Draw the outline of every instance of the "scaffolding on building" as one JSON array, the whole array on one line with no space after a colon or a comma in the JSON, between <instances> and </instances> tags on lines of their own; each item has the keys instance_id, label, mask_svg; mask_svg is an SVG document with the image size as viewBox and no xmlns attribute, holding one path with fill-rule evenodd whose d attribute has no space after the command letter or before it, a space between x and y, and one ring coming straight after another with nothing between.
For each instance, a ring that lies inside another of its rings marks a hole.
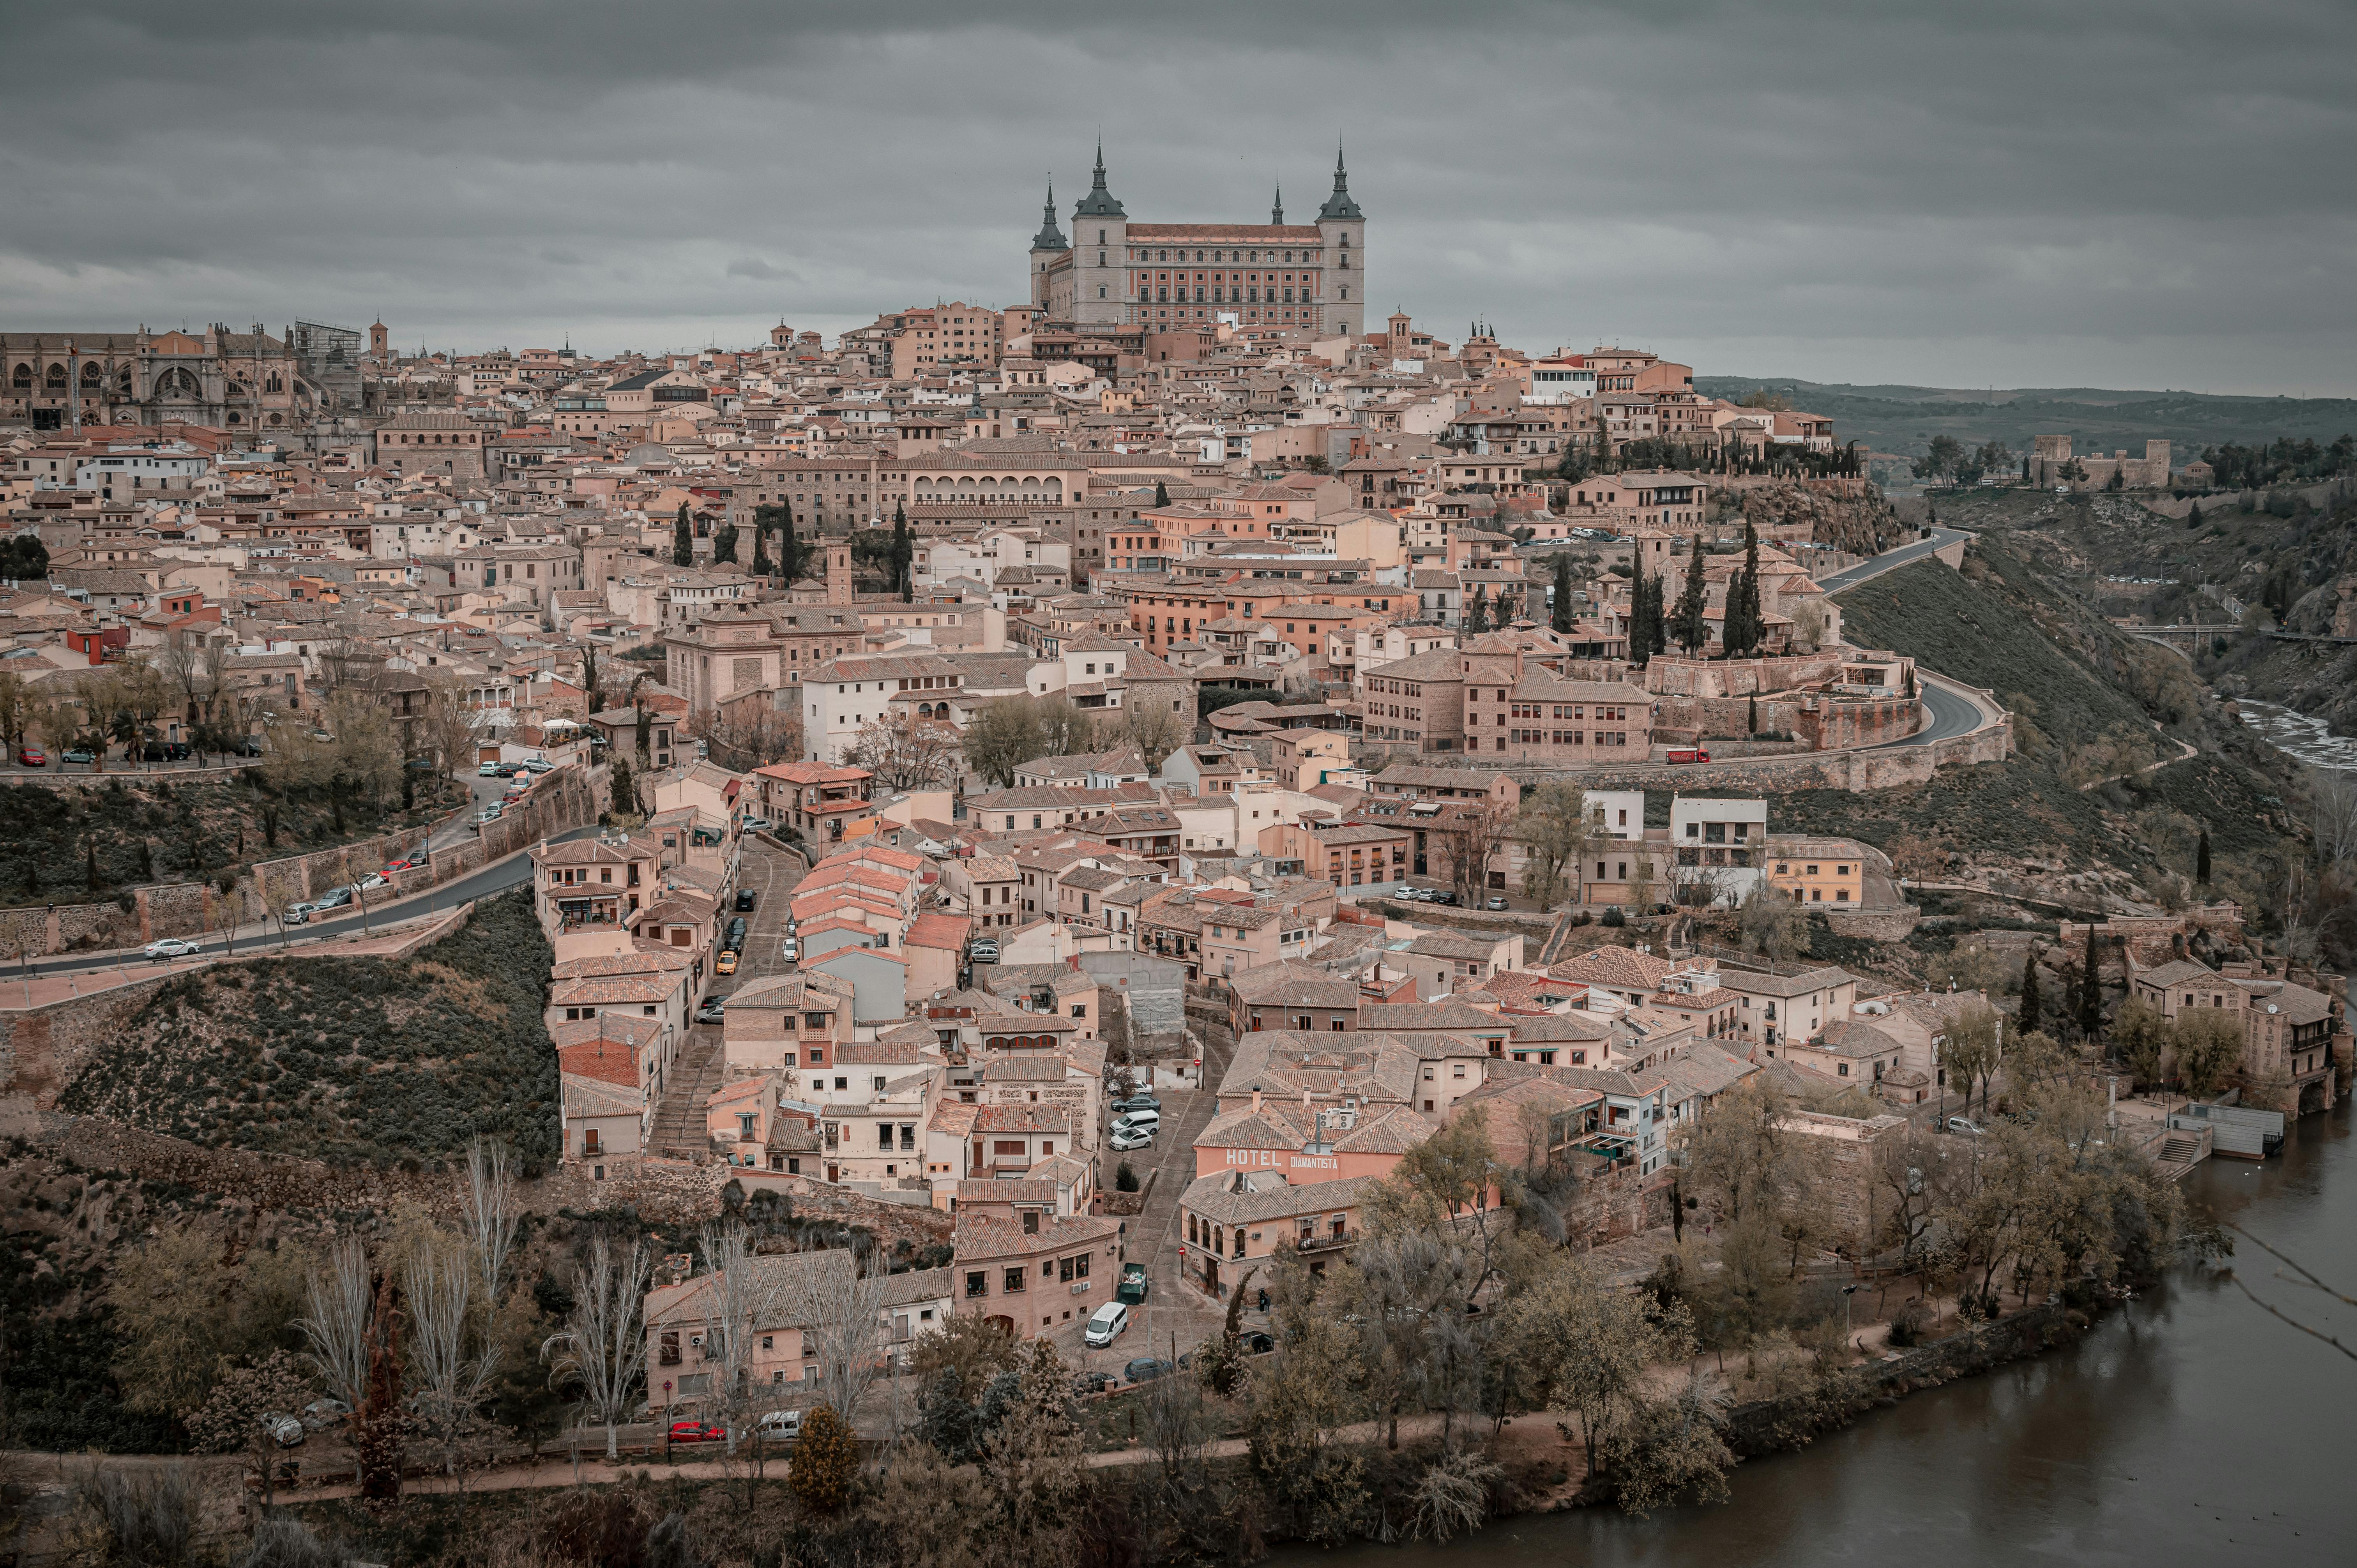
<instances>
[{"instance_id":1,"label":"scaffolding on building","mask_svg":"<svg viewBox=\"0 0 2357 1568\"><path fill-rule=\"evenodd\" d=\"M321 410L358 410L361 404L361 369L365 338L360 330L304 321L291 328L289 348L296 359L300 375L317 391Z\"/></svg>"}]
</instances>

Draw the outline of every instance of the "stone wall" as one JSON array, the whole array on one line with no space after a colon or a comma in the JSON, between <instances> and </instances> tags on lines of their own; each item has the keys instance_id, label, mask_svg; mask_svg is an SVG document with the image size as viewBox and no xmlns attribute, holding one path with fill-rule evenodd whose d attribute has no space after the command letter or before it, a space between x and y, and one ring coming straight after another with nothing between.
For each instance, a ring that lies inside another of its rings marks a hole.
<instances>
[{"instance_id":1,"label":"stone wall","mask_svg":"<svg viewBox=\"0 0 2357 1568\"><path fill-rule=\"evenodd\" d=\"M0 1011L0 1094L27 1096L41 1106L52 1105L64 1086L77 1077L99 1046L125 1033L132 1019L157 990L189 972L183 970L33 1008Z\"/></svg>"},{"instance_id":2,"label":"stone wall","mask_svg":"<svg viewBox=\"0 0 2357 1568\"><path fill-rule=\"evenodd\" d=\"M1881 699L1819 696L1806 703L1798 720L1788 728L1810 742L1813 750L1831 750L1874 746L1910 737L1922 730L1926 712L1919 697L1896 697Z\"/></svg>"},{"instance_id":3,"label":"stone wall","mask_svg":"<svg viewBox=\"0 0 2357 1568\"><path fill-rule=\"evenodd\" d=\"M1830 929L1837 935L1884 942L1901 941L1915 929L1922 916L1920 907L1910 905L1895 909L1878 910L1833 908L1811 905L1810 913L1824 912Z\"/></svg>"},{"instance_id":4,"label":"stone wall","mask_svg":"<svg viewBox=\"0 0 2357 1568\"><path fill-rule=\"evenodd\" d=\"M1717 661L1658 655L1648 662L1641 678L1646 690L1658 695L1711 698L1787 693L1840 679L1842 657L1836 650L1798 655Z\"/></svg>"},{"instance_id":5,"label":"stone wall","mask_svg":"<svg viewBox=\"0 0 2357 1568\"><path fill-rule=\"evenodd\" d=\"M1857 1255L1872 1251L1874 1236L1886 1212L1878 1167L1883 1142L1905 1132L1909 1122L1902 1117L1882 1114L1861 1121L1806 1112L1787 1112L1781 1123L1789 1130L1811 1137L1828 1160L1825 1190L1832 1208L1837 1244Z\"/></svg>"}]
</instances>

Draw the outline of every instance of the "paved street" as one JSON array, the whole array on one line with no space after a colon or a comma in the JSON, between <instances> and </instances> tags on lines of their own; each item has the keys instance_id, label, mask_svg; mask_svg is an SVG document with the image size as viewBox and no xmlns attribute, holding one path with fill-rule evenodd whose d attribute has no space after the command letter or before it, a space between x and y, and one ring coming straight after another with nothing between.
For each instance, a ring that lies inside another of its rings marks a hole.
<instances>
[{"instance_id":1,"label":"paved street","mask_svg":"<svg viewBox=\"0 0 2357 1568\"><path fill-rule=\"evenodd\" d=\"M1216 1113L1215 1091L1233 1053L1207 1043L1202 1090L1157 1089L1164 1120L1153 1148L1123 1156L1108 1154L1107 1185L1121 1158L1127 1157L1142 1180L1149 1168L1158 1172L1143 1214L1131 1218L1125 1246L1127 1260L1147 1263L1150 1292L1142 1310L1133 1309L1129 1331L1106 1350L1088 1350L1081 1344L1080 1325L1058 1336L1059 1347L1076 1366L1117 1373L1129 1359L1148 1355L1170 1357L1174 1334L1179 1352L1189 1350L1222 1322L1225 1308L1181 1279L1179 1258L1182 1238L1178 1210L1178 1198L1194 1176L1193 1142Z\"/></svg>"},{"instance_id":2,"label":"paved street","mask_svg":"<svg viewBox=\"0 0 2357 1568\"><path fill-rule=\"evenodd\" d=\"M1928 555L1950 544L1973 537L1964 531L1935 527L1930 539L1917 538L1819 580L1828 594L1835 594Z\"/></svg>"}]
</instances>

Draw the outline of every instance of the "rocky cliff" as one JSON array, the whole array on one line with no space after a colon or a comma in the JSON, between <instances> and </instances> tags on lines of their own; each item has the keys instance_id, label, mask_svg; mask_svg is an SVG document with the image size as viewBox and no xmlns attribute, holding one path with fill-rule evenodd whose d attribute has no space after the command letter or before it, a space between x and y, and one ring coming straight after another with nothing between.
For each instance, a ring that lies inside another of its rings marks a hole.
<instances>
[{"instance_id":1,"label":"rocky cliff","mask_svg":"<svg viewBox=\"0 0 2357 1568\"><path fill-rule=\"evenodd\" d=\"M1866 486L1857 496L1841 496L1811 489L1797 484L1778 484L1746 489L1737 499L1747 518L1760 526L1808 523L1812 541L1861 555L1876 553L1899 542L1905 527L1878 487Z\"/></svg>"}]
</instances>

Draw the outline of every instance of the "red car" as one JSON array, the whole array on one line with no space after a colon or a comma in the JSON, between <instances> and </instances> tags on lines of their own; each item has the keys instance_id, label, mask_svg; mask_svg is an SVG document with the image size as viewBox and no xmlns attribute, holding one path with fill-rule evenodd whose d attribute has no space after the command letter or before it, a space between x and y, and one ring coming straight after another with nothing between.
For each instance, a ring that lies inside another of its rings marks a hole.
<instances>
[{"instance_id":1,"label":"red car","mask_svg":"<svg viewBox=\"0 0 2357 1568\"><path fill-rule=\"evenodd\" d=\"M1672 765L1706 763L1711 760L1709 753L1705 749L1698 747L1679 747L1667 751L1666 760Z\"/></svg>"},{"instance_id":2,"label":"red car","mask_svg":"<svg viewBox=\"0 0 2357 1568\"><path fill-rule=\"evenodd\" d=\"M17 757L20 766L30 768L41 768L47 766L46 753L39 747L26 746L20 747Z\"/></svg>"},{"instance_id":3,"label":"red car","mask_svg":"<svg viewBox=\"0 0 2357 1568\"><path fill-rule=\"evenodd\" d=\"M725 1428L719 1425L693 1420L683 1420L673 1422L667 1433L671 1443L694 1443L725 1441L726 1435Z\"/></svg>"},{"instance_id":4,"label":"red car","mask_svg":"<svg viewBox=\"0 0 2357 1568\"><path fill-rule=\"evenodd\" d=\"M405 858L388 863L383 869L385 875L391 876L402 871L417 867L425 863L413 858Z\"/></svg>"}]
</instances>

